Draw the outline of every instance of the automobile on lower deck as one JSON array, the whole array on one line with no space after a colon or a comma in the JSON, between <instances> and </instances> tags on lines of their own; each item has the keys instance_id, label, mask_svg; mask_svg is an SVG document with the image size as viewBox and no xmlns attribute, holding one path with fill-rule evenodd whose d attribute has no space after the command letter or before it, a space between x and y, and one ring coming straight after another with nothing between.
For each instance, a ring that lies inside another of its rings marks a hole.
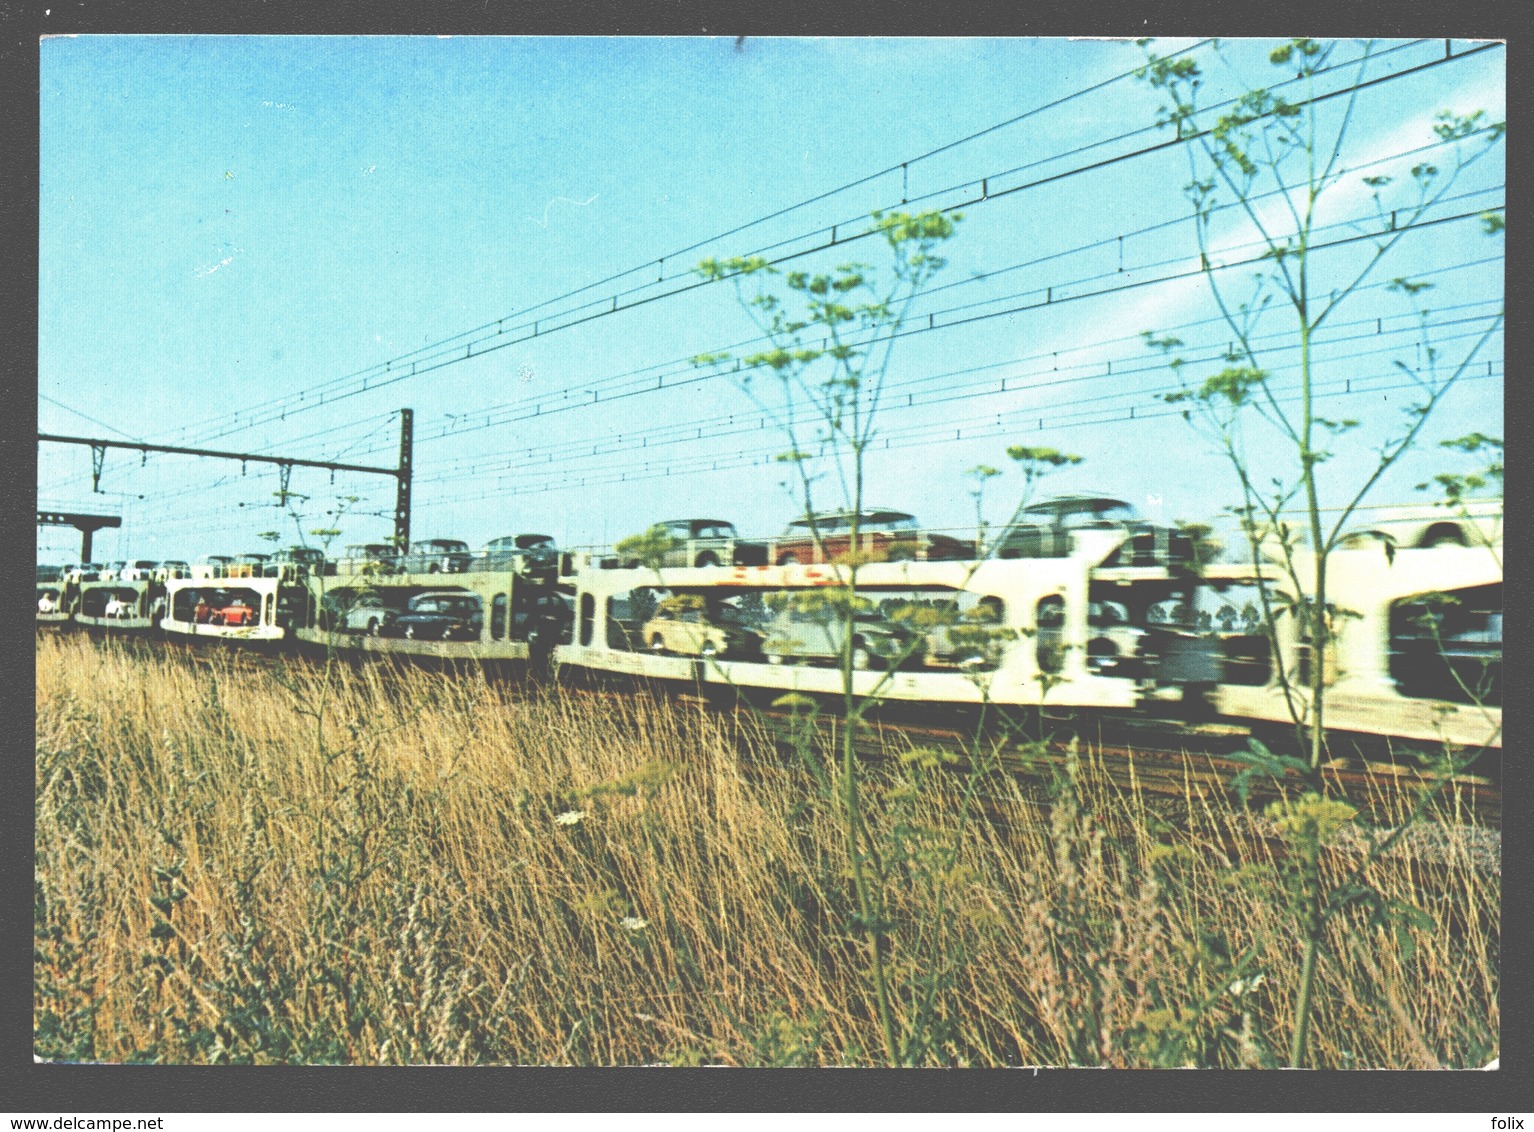
<instances>
[{"instance_id":1,"label":"automobile on lower deck","mask_svg":"<svg viewBox=\"0 0 1534 1132\"><path fill-rule=\"evenodd\" d=\"M971 543L940 533L923 531L914 516L905 512L880 508L869 508L860 513L847 510L809 514L791 522L772 548L772 561L779 565L827 562L847 554L852 544L852 519L857 515L859 548L875 560L962 560L973 556L974 548Z\"/></svg>"},{"instance_id":2,"label":"automobile on lower deck","mask_svg":"<svg viewBox=\"0 0 1534 1132\"><path fill-rule=\"evenodd\" d=\"M769 621L763 632L761 650L769 664L802 661L840 661L848 628L844 613L831 608L805 609L791 603ZM851 658L854 669L895 666L922 660L923 642L916 631L901 624L887 621L876 610L854 612L851 627Z\"/></svg>"},{"instance_id":3,"label":"automobile on lower deck","mask_svg":"<svg viewBox=\"0 0 1534 1132\"><path fill-rule=\"evenodd\" d=\"M375 636L382 635L383 630L400 612L386 603L377 592L363 592L345 605L340 615L340 627L349 632L365 633Z\"/></svg>"},{"instance_id":4,"label":"automobile on lower deck","mask_svg":"<svg viewBox=\"0 0 1534 1132\"><path fill-rule=\"evenodd\" d=\"M463 592L429 592L411 597L405 610L381 627L381 635L420 640L478 640L481 636L483 621L483 607L480 595Z\"/></svg>"},{"instance_id":5,"label":"automobile on lower deck","mask_svg":"<svg viewBox=\"0 0 1534 1132\"><path fill-rule=\"evenodd\" d=\"M252 626L257 620L257 610L250 598L243 593L220 589L200 593L193 609L193 622L229 626Z\"/></svg>"},{"instance_id":6,"label":"automobile on lower deck","mask_svg":"<svg viewBox=\"0 0 1534 1132\"><path fill-rule=\"evenodd\" d=\"M701 595L686 594L669 597L660 602L653 617L642 626L641 637L646 646L655 653L706 657L743 655L753 650L758 638L737 621L732 621L727 611L730 607L717 605L713 610Z\"/></svg>"},{"instance_id":7,"label":"automobile on lower deck","mask_svg":"<svg viewBox=\"0 0 1534 1132\"><path fill-rule=\"evenodd\" d=\"M461 540L437 538L418 541L411 544L403 565L404 573L462 573L468 571L471 555L467 544Z\"/></svg>"}]
</instances>

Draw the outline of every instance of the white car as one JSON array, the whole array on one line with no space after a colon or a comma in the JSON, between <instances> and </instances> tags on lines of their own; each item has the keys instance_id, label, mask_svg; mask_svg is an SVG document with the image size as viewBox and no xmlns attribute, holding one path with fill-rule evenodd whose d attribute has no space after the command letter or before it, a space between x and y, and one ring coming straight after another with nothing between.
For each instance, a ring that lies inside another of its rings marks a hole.
<instances>
[{"instance_id":1,"label":"white car","mask_svg":"<svg viewBox=\"0 0 1534 1132\"><path fill-rule=\"evenodd\" d=\"M126 564L117 572L117 579L124 581L144 581L153 580L160 566L158 562L147 560L136 560Z\"/></svg>"}]
</instances>

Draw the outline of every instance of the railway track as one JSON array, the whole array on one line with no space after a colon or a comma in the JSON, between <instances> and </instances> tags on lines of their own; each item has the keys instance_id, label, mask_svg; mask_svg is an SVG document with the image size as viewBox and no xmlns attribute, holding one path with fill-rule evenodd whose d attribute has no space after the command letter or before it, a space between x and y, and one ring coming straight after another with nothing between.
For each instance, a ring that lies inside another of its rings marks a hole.
<instances>
[{"instance_id":1,"label":"railway track","mask_svg":"<svg viewBox=\"0 0 1534 1132\"><path fill-rule=\"evenodd\" d=\"M1231 755L1246 746L1252 734L1244 727L1082 713L1045 722L1056 725L1045 743L1035 742L997 725L978 729L951 708L923 711L903 705L882 706L869 716L854 743L860 757L884 759L921 746L956 756L953 767L961 773L979 749L995 756L1000 769L1024 782L1043 785L1065 770L1073 740L1108 784L1130 797L1143 797L1172 819L1190 807L1232 796L1231 782L1248 765ZM1376 824L1389 825L1436 786L1433 813L1445 822L1501 829L1501 801L1499 784L1484 775L1462 774L1443 782L1406 763L1391 760L1388 746L1377 743L1370 753L1355 747L1352 757L1334 759L1322 772L1330 793L1356 806ZM564 693L602 700L649 693L712 712L749 710L784 754L791 755L798 731L812 726L814 743L829 751L837 748L842 720L835 712L821 711L810 722L788 710L766 706L743 708L737 698L721 696L716 688L700 691L655 684L618 690L611 680L586 678L559 684ZM280 654L217 647L223 643L110 638L123 646L147 655L169 644L196 664L227 671L263 671L281 663L314 663L317 658L303 651ZM1258 779L1250 784L1249 797L1253 809L1309 788L1299 775L1279 781Z\"/></svg>"}]
</instances>

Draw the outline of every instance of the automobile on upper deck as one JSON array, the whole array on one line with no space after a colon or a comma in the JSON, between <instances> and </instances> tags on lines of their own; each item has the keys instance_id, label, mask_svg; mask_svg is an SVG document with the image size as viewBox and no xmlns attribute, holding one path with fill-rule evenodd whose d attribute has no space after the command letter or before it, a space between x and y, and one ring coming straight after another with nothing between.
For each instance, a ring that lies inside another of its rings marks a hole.
<instances>
[{"instance_id":1,"label":"automobile on upper deck","mask_svg":"<svg viewBox=\"0 0 1534 1132\"><path fill-rule=\"evenodd\" d=\"M1026 506L1015 521L996 538L990 552L999 559L1068 557L1072 552L1074 532L1086 530L1127 530L1131 537L1103 566L1143 566L1192 563L1194 551L1191 539L1180 531L1148 522L1126 501L1102 495L1064 495Z\"/></svg>"},{"instance_id":2,"label":"automobile on upper deck","mask_svg":"<svg viewBox=\"0 0 1534 1132\"><path fill-rule=\"evenodd\" d=\"M271 555L264 564L263 569L264 577L301 577L311 574L324 576L326 562L323 550L302 546L292 546Z\"/></svg>"},{"instance_id":3,"label":"automobile on upper deck","mask_svg":"<svg viewBox=\"0 0 1534 1132\"><path fill-rule=\"evenodd\" d=\"M124 581L146 581L154 579L161 563L150 560L135 560L125 564L116 574L117 579Z\"/></svg>"},{"instance_id":4,"label":"automobile on upper deck","mask_svg":"<svg viewBox=\"0 0 1534 1132\"><path fill-rule=\"evenodd\" d=\"M412 544L404 561L403 568L405 573L462 573L468 570L471 558L467 544L461 540L436 538L418 541Z\"/></svg>"},{"instance_id":5,"label":"automobile on upper deck","mask_svg":"<svg viewBox=\"0 0 1534 1132\"><path fill-rule=\"evenodd\" d=\"M74 585L87 581L95 581L100 579L103 566L98 563L82 563L70 567L66 576L67 580Z\"/></svg>"},{"instance_id":6,"label":"automobile on upper deck","mask_svg":"<svg viewBox=\"0 0 1534 1132\"><path fill-rule=\"evenodd\" d=\"M1372 544L1387 544L1396 549L1431 549L1441 547L1494 547L1503 541L1503 508L1500 500L1473 500L1467 502L1463 511L1428 505L1379 509L1368 521L1355 527L1346 534L1341 544L1344 549L1357 549Z\"/></svg>"},{"instance_id":7,"label":"automobile on upper deck","mask_svg":"<svg viewBox=\"0 0 1534 1132\"><path fill-rule=\"evenodd\" d=\"M401 557L393 545L388 543L367 543L347 545L344 555L334 563L337 575L361 574L376 575L391 574L398 571Z\"/></svg>"},{"instance_id":8,"label":"automobile on upper deck","mask_svg":"<svg viewBox=\"0 0 1534 1132\"><path fill-rule=\"evenodd\" d=\"M213 579L226 577L233 561L233 557L217 554L204 554L190 567L190 577L198 579Z\"/></svg>"},{"instance_id":9,"label":"automobile on upper deck","mask_svg":"<svg viewBox=\"0 0 1534 1132\"><path fill-rule=\"evenodd\" d=\"M258 577L263 576L266 563L270 556L264 553L249 552L235 555L226 570L226 576L231 578Z\"/></svg>"},{"instance_id":10,"label":"automobile on upper deck","mask_svg":"<svg viewBox=\"0 0 1534 1132\"><path fill-rule=\"evenodd\" d=\"M661 565L668 567L708 567L726 565L765 565L767 560L766 544L742 541L732 523L715 519L680 519L659 523L671 543L663 555Z\"/></svg>"},{"instance_id":11,"label":"automobile on upper deck","mask_svg":"<svg viewBox=\"0 0 1534 1132\"><path fill-rule=\"evenodd\" d=\"M167 560L160 563L153 575L155 581L164 582L173 579L187 578L191 576L189 564L182 560Z\"/></svg>"},{"instance_id":12,"label":"automobile on upper deck","mask_svg":"<svg viewBox=\"0 0 1534 1132\"><path fill-rule=\"evenodd\" d=\"M970 558L974 552L973 545L945 534L924 532L911 514L890 509L868 508L860 514L858 537L861 550L875 560L949 560ZM792 522L772 547L772 561L779 565L828 562L847 554L851 546L853 510L809 514Z\"/></svg>"},{"instance_id":13,"label":"automobile on upper deck","mask_svg":"<svg viewBox=\"0 0 1534 1132\"><path fill-rule=\"evenodd\" d=\"M425 640L480 639L483 622L483 609L480 595L464 592L429 592L410 598L405 611L381 627L381 635Z\"/></svg>"},{"instance_id":14,"label":"automobile on upper deck","mask_svg":"<svg viewBox=\"0 0 1534 1132\"><path fill-rule=\"evenodd\" d=\"M473 571L518 571L526 573L547 573L558 569L559 551L552 536L534 533L505 536L491 540L473 557L469 569Z\"/></svg>"},{"instance_id":15,"label":"automobile on upper deck","mask_svg":"<svg viewBox=\"0 0 1534 1132\"><path fill-rule=\"evenodd\" d=\"M100 580L107 581L119 579L122 570L128 566L127 560L117 560L108 563L103 566L99 576Z\"/></svg>"}]
</instances>

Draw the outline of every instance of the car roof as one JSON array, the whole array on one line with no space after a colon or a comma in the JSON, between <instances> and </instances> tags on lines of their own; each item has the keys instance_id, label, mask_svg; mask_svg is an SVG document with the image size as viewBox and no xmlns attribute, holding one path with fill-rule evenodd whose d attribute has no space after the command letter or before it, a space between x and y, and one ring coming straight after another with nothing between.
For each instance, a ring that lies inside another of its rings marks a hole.
<instances>
[{"instance_id":1,"label":"car roof","mask_svg":"<svg viewBox=\"0 0 1534 1132\"><path fill-rule=\"evenodd\" d=\"M861 513L861 518L866 520L881 521L915 519L913 514L889 508L865 507ZM811 513L794 520L791 525L807 525L812 521L819 522L828 520L849 518L856 513L852 508Z\"/></svg>"},{"instance_id":2,"label":"car roof","mask_svg":"<svg viewBox=\"0 0 1534 1132\"><path fill-rule=\"evenodd\" d=\"M1045 513L1087 510L1101 510L1113 507L1123 507L1132 509L1132 505L1125 500L1104 495L1078 494L1066 494L1028 505L1023 509L1025 513Z\"/></svg>"}]
</instances>

